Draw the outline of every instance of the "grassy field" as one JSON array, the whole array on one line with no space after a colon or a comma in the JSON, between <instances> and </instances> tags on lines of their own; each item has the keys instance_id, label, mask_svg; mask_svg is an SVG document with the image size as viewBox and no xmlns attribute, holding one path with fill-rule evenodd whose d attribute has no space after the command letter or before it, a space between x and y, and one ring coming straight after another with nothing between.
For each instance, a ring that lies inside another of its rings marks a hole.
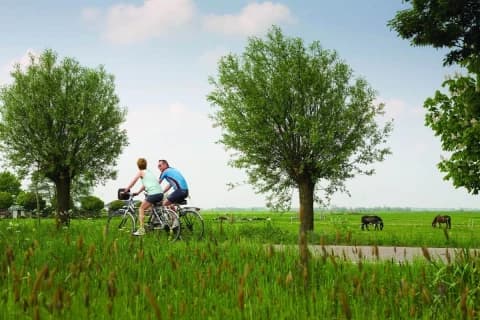
<instances>
[{"instance_id":1,"label":"grassy field","mask_svg":"<svg viewBox=\"0 0 480 320\"><path fill-rule=\"evenodd\" d=\"M105 232L105 219L72 221L70 228L57 230L52 220L0 220L0 244L3 254L0 260L0 303L2 319L276 319L476 319L480 316L479 257L460 256L449 264L425 261L397 264L390 262L368 262L352 263L338 260L331 256L312 257L307 266L300 266L296 249L276 251L271 244L297 244L299 223L294 213L276 214L261 212L205 212L206 236L203 241L170 243L153 233L141 238L135 238L126 234L113 236ZM447 231L430 226L434 213L378 213L386 223L383 231L360 231L360 214L329 214L322 220L315 220L315 231L310 236L311 243L365 244L415 246L479 247L479 213L452 212L452 229Z\"/></svg>"},{"instance_id":2,"label":"grassy field","mask_svg":"<svg viewBox=\"0 0 480 320\"><path fill-rule=\"evenodd\" d=\"M368 245L435 247L459 247L480 248L480 236L478 232L480 228L480 212L441 212L442 215L450 215L452 219L452 229L445 231L445 224L440 228L432 228L433 219L437 213L428 211L408 212L387 212L374 212L374 214L382 218L385 225L383 231L374 231L372 226L369 231L361 231L361 216L367 213L336 213L316 214L314 221L315 230L309 235L311 244ZM296 213L286 213L278 214L266 212L219 212L211 211L202 213L207 221L211 221L212 235L218 237L222 230L227 234L236 233L244 237L266 243L272 242L286 244L298 244L299 221ZM218 221L219 217L225 218L222 223Z\"/></svg>"}]
</instances>

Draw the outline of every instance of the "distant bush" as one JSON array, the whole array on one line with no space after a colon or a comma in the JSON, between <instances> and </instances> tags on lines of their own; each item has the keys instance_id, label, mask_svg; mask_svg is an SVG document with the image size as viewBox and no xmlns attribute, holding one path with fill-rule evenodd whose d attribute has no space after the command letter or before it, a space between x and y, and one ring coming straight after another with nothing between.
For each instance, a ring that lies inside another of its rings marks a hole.
<instances>
[{"instance_id":1,"label":"distant bush","mask_svg":"<svg viewBox=\"0 0 480 320\"><path fill-rule=\"evenodd\" d=\"M103 201L97 197L93 196L86 196L82 198L81 198L80 202L81 204L80 213L81 215L90 216L99 216L101 213L101 211L104 207L105 206Z\"/></svg>"}]
</instances>

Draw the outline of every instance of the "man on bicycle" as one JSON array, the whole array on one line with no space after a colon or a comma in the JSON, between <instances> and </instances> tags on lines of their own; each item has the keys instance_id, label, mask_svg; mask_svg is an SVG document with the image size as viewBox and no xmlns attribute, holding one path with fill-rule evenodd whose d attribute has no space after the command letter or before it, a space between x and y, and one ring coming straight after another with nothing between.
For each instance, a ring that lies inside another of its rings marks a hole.
<instances>
[{"instance_id":1,"label":"man on bicycle","mask_svg":"<svg viewBox=\"0 0 480 320\"><path fill-rule=\"evenodd\" d=\"M189 195L187 182L179 170L169 166L167 160L158 160L158 167L161 172L159 179L159 184L164 180L166 180L168 184L166 188L163 191L164 195L168 191L173 187L173 192L167 196L163 203L164 206L170 206L171 204L180 203Z\"/></svg>"}]
</instances>

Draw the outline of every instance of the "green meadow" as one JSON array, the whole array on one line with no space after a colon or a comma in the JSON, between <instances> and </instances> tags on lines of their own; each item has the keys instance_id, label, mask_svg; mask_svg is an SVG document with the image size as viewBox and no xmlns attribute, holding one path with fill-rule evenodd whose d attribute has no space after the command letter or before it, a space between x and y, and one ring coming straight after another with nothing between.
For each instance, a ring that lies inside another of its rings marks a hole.
<instances>
[{"instance_id":1,"label":"green meadow","mask_svg":"<svg viewBox=\"0 0 480 320\"><path fill-rule=\"evenodd\" d=\"M480 286L479 257L463 254L446 264L425 259L401 263L365 260L357 263L341 260L329 255L311 256L307 265L300 265L297 247L299 222L295 213L205 211L203 215L205 220L205 237L202 241L170 243L154 232L138 239L127 234L106 234L104 218L88 220L73 219L69 228L57 229L52 219L0 219L0 246L2 250L0 261L0 318L5 319L479 319ZM434 212L374 212L384 220L384 231L362 231L360 227L360 213L338 213L316 214L315 231L308 235L310 244L324 244L480 248L480 212L441 212L452 216L452 229L431 228ZM275 244L285 244L285 250L276 250Z\"/></svg>"}]
</instances>

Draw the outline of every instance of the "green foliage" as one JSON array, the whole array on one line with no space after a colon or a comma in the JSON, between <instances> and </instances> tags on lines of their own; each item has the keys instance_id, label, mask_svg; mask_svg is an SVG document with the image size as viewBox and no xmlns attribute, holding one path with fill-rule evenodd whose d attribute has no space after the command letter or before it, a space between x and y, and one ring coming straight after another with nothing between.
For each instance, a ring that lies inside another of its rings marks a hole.
<instances>
[{"instance_id":1,"label":"green foliage","mask_svg":"<svg viewBox=\"0 0 480 320\"><path fill-rule=\"evenodd\" d=\"M480 187L480 147L479 143L480 139L480 67L480 58L477 69L474 64L469 65L469 75L458 75L444 82L443 86L448 88L449 95L439 91L436 92L434 97L426 100L424 106L427 110L426 119L426 124L433 129L436 135L441 137L442 149L449 153L449 157L442 160L437 167L446 174L444 179L452 181L455 187L465 187L471 194L478 194Z\"/></svg>"},{"instance_id":2,"label":"green foliage","mask_svg":"<svg viewBox=\"0 0 480 320\"><path fill-rule=\"evenodd\" d=\"M468 69L467 75L458 75L444 82L443 86L448 88L450 96L438 90L433 97L426 100L424 106L427 110L426 119L426 125L432 128L436 135L440 137L443 150L448 152L449 156L438 164L439 169L446 174L444 178L452 181L455 187L465 187L471 194L478 194L480 187L480 181L478 173L480 169L480 147L478 143L480 135L480 80L480 0L447 0L443 1L433 0L406 0L412 3L412 8L398 12L395 18L389 21L389 26L397 31L401 37L411 40L414 45L431 45L436 48L446 47L452 49L446 56L444 63L449 64L458 63Z\"/></svg>"},{"instance_id":3,"label":"green foliage","mask_svg":"<svg viewBox=\"0 0 480 320\"><path fill-rule=\"evenodd\" d=\"M11 73L13 83L2 88L0 95L1 108L0 135L1 148L12 165L27 172L37 172L55 184L58 204L57 208L61 211L66 211L70 208L71 184L78 181L86 182L91 186L115 176L115 166L118 156L127 142L126 131L119 126L125 121L126 111L119 107L119 99L115 93L114 78L101 66L96 69L82 67L76 60L69 58L58 61L57 54L47 49L39 58L30 57L30 63L25 70L18 64Z\"/></svg>"},{"instance_id":4,"label":"green foliage","mask_svg":"<svg viewBox=\"0 0 480 320\"><path fill-rule=\"evenodd\" d=\"M93 196L86 196L81 198L80 203L81 201L81 209L84 211L95 215L99 215L101 210L104 208L104 203L102 200L97 197Z\"/></svg>"},{"instance_id":5,"label":"green foliage","mask_svg":"<svg viewBox=\"0 0 480 320\"><path fill-rule=\"evenodd\" d=\"M7 171L3 171L5 172L0 172L0 191L9 193L10 194L14 196L18 195L21 189L21 183L17 177L13 174Z\"/></svg>"},{"instance_id":6,"label":"green foliage","mask_svg":"<svg viewBox=\"0 0 480 320\"><path fill-rule=\"evenodd\" d=\"M11 206L13 205L14 201L13 195L9 193L4 191L0 191L0 209L4 209L3 210L7 209Z\"/></svg>"},{"instance_id":7,"label":"green foliage","mask_svg":"<svg viewBox=\"0 0 480 320\"><path fill-rule=\"evenodd\" d=\"M32 211L37 209L37 195L33 192L20 192L16 199L16 203L21 206L25 208L27 210ZM44 209L46 207L46 203L44 199L39 194L38 196L38 205L40 210Z\"/></svg>"},{"instance_id":8,"label":"green foliage","mask_svg":"<svg viewBox=\"0 0 480 320\"><path fill-rule=\"evenodd\" d=\"M109 210L111 211L115 211L119 209L120 209L125 206L125 201L121 200L113 200L109 205Z\"/></svg>"},{"instance_id":9,"label":"green foliage","mask_svg":"<svg viewBox=\"0 0 480 320\"><path fill-rule=\"evenodd\" d=\"M388 148L380 148L393 128L389 122L381 129L376 122L378 116L383 114L383 105L375 103L375 92L364 79L353 79L351 69L333 52L323 49L317 41L306 47L301 39L284 37L280 29L273 26L266 39L250 38L244 53L239 57L232 54L224 56L218 64L218 79L209 78L214 90L208 95L208 99L216 109L212 117L216 125L223 129L220 142L233 152L230 164L235 167L245 169L250 183L260 192L268 195L268 206L278 209L289 208L293 189L299 189L301 211L306 210L306 219L312 222L313 229L313 205L316 190L323 191L323 196L315 197L319 201L325 200L336 191L346 191L344 181L358 174L372 174L374 170L368 166L375 161L382 161L389 152Z\"/></svg>"},{"instance_id":10,"label":"green foliage","mask_svg":"<svg viewBox=\"0 0 480 320\"><path fill-rule=\"evenodd\" d=\"M445 64L451 64L464 61L473 56L480 57L480 1L476 0L405 0L406 3L410 2L413 7L398 12L394 19L390 20L388 24L394 30L404 39L410 39L412 44L420 46L431 45L435 48L446 48L453 49L446 55Z\"/></svg>"}]
</instances>

